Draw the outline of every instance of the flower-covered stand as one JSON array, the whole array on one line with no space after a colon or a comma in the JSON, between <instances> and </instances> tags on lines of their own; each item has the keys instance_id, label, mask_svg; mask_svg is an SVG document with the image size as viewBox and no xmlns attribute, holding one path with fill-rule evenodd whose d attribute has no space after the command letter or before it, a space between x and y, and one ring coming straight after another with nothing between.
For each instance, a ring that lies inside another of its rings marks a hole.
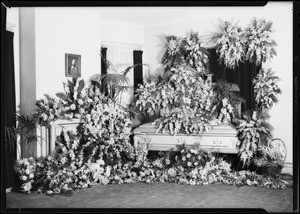
<instances>
[{"instance_id":1,"label":"flower-covered stand","mask_svg":"<svg viewBox=\"0 0 300 214\"><path fill-rule=\"evenodd\" d=\"M37 157L50 155L53 150L54 152L55 146L55 142L57 138L60 134L62 130L69 131L73 131L71 132L76 133L76 129L79 124L81 123L80 119L74 119L72 120L57 120L48 124L49 125L43 126L38 126L37 129L37 134L40 141L37 146Z\"/></svg>"},{"instance_id":2,"label":"flower-covered stand","mask_svg":"<svg viewBox=\"0 0 300 214\"><path fill-rule=\"evenodd\" d=\"M156 133L155 126L151 123L146 123L133 130L134 136L134 143L136 147L140 143L145 143L149 142L150 144L149 150L153 150L166 151L172 148L176 148L176 145L184 143L192 145L196 142L199 142L201 147L205 149L211 149L219 153L237 154L238 152L236 145L238 140L236 136L237 132L235 128L228 124L222 124L213 126L209 131L204 132L200 135L183 135L185 134L171 135L167 130L164 134L160 133Z\"/></svg>"}]
</instances>

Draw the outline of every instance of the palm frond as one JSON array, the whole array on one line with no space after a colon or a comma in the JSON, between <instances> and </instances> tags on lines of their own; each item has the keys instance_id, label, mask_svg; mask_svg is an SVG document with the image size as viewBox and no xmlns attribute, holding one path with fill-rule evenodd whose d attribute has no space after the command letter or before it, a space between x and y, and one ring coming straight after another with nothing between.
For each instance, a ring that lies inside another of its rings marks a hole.
<instances>
[{"instance_id":1,"label":"palm frond","mask_svg":"<svg viewBox=\"0 0 300 214\"><path fill-rule=\"evenodd\" d=\"M63 92L59 92L55 94L57 97L63 100L66 100L67 99L67 95Z\"/></svg>"},{"instance_id":2,"label":"palm frond","mask_svg":"<svg viewBox=\"0 0 300 214\"><path fill-rule=\"evenodd\" d=\"M83 79L81 79L78 84L79 84L78 89L79 92L81 92L84 87L85 84Z\"/></svg>"},{"instance_id":3,"label":"palm frond","mask_svg":"<svg viewBox=\"0 0 300 214\"><path fill-rule=\"evenodd\" d=\"M108 70L112 67L112 63L108 60L100 53L101 60L104 62L105 69Z\"/></svg>"},{"instance_id":4,"label":"palm frond","mask_svg":"<svg viewBox=\"0 0 300 214\"><path fill-rule=\"evenodd\" d=\"M127 76L126 78L126 76L122 74L117 74L109 73L101 76L101 82L103 79L103 84L106 85L110 84L119 86L124 85L128 85L130 81L129 80Z\"/></svg>"},{"instance_id":5,"label":"palm frond","mask_svg":"<svg viewBox=\"0 0 300 214\"><path fill-rule=\"evenodd\" d=\"M94 81L100 83L101 85L101 74L95 74L91 76L90 81Z\"/></svg>"}]
</instances>

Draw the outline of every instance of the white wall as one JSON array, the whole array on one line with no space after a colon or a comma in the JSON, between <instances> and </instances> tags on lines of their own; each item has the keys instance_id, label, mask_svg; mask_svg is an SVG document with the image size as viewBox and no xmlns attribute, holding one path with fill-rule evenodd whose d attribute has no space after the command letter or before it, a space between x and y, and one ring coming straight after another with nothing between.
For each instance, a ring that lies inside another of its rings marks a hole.
<instances>
[{"instance_id":1,"label":"white wall","mask_svg":"<svg viewBox=\"0 0 300 214\"><path fill-rule=\"evenodd\" d=\"M181 21L177 20L171 23L165 25L162 23L157 26L151 27L145 29L145 62L150 64L152 68L151 72L156 75L162 72L160 63L164 47L163 41L164 36L168 35L185 36L188 31L193 30L204 36L208 35L216 29L214 25L218 23L218 18L225 20L230 20L239 21L240 26L246 26L254 16L272 21L274 30L273 37L276 41L278 45L276 48L278 54L268 65L275 71L275 75L279 76L282 80L279 84L283 92L279 97L279 103L273 107L270 112L271 116L270 122L274 127L274 138L280 138L285 142L288 152L286 162L292 162L292 148L293 143L292 120L293 105L292 98L292 90L293 86L292 81L293 72L292 67L292 38L293 34L292 29L292 2L272 2L263 7L228 7L224 8L218 7L206 7L180 8L183 10L189 10L189 15L181 16ZM165 8L165 14L166 18L170 14L174 13L174 9L170 8ZM178 11L179 16L180 18L180 12Z\"/></svg>"},{"instance_id":2,"label":"white wall","mask_svg":"<svg viewBox=\"0 0 300 214\"><path fill-rule=\"evenodd\" d=\"M107 18L102 18L101 22L102 32L101 34L102 42L107 43L125 44L135 46L142 48L144 44L144 27L143 25L117 19ZM104 9L101 10L105 10L105 7Z\"/></svg>"},{"instance_id":3,"label":"white wall","mask_svg":"<svg viewBox=\"0 0 300 214\"><path fill-rule=\"evenodd\" d=\"M35 8L36 14L35 24L36 32L36 87L37 100L38 99L44 98L43 94L48 94L53 95L58 92L63 91L63 87L62 82L67 82L67 77L65 77L65 53L68 53L81 55L81 78L88 80L94 73L100 73L100 55L99 57L101 42L101 12L96 8L50 8L44 8Z\"/></svg>"}]
</instances>

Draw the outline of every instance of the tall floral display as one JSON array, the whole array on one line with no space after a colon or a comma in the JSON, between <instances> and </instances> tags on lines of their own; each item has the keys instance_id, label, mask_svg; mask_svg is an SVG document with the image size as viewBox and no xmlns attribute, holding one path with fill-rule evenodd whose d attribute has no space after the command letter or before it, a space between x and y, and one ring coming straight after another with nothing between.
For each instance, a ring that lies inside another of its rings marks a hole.
<instances>
[{"instance_id":1,"label":"tall floral display","mask_svg":"<svg viewBox=\"0 0 300 214\"><path fill-rule=\"evenodd\" d=\"M208 72L208 52L202 45L197 33L191 32L189 36L185 38L173 36L166 37L167 42L166 46L166 50L162 61L164 68L168 71L173 68L180 66L187 66L193 68L198 72L204 73Z\"/></svg>"},{"instance_id":2,"label":"tall floral display","mask_svg":"<svg viewBox=\"0 0 300 214\"><path fill-rule=\"evenodd\" d=\"M225 21L221 21L218 26L218 30L213 34L211 38L211 42L216 46L216 50L219 55L220 63L224 63L225 66L231 69L235 69L239 64L239 62L249 61L250 62L255 62L256 65L260 65L270 59L276 55L276 51L274 47L278 44L271 38L271 33L275 31L272 28L272 22L263 19L259 19L253 18L250 24L245 28L243 28L238 25L238 22L234 24L231 22Z\"/></svg>"},{"instance_id":3,"label":"tall floral display","mask_svg":"<svg viewBox=\"0 0 300 214\"><path fill-rule=\"evenodd\" d=\"M156 127L158 132L162 130L163 134L167 129L173 136L179 133L190 134L198 134L209 129L211 100L213 93L209 84L202 79L201 74L191 68L185 67L179 67L177 68L172 68L171 70L173 74L168 81L153 85L153 83L147 83L139 88L137 96L136 107L141 111L145 113L149 113L152 111L160 110L160 117L155 122Z\"/></svg>"},{"instance_id":4,"label":"tall floral display","mask_svg":"<svg viewBox=\"0 0 300 214\"><path fill-rule=\"evenodd\" d=\"M266 69L261 69L258 74L253 80L254 88L255 100L258 107L265 109L270 109L274 104L278 102L278 96L281 92L281 90L278 85L279 77L275 76L273 71L270 69L264 70Z\"/></svg>"},{"instance_id":5,"label":"tall floral display","mask_svg":"<svg viewBox=\"0 0 300 214\"><path fill-rule=\"evenodd\" d=\"M241 27L237 24L233 24L227 21L223 22L222 21L217 32L213 35L211 39L216 45L216 50L219 55L219 60L221 65L222 63L227 67L231 69L235 69L236 66L238 66L239 62L243 60L245 52L246 44L245 38L244 36L244 32Z\"/></svg>"},{"instance_id":6,"label":"tall floral display","mask_svg":"<svg viewBox=\"0 0 300 214\"><path fill-rule=\"evenodd\" d=\"M271 34L274 30L272 28L272 22L267 22L266 20L253 18L251 22L247 28L245 30L245 35L247 43L246 44L247 48L245 54L245 58L251 62L255 62L256 65L260 65L270 59L277 54L274 47L275 46L277 45L275 41L271 38Z\"/></svg>"}]
</instances>

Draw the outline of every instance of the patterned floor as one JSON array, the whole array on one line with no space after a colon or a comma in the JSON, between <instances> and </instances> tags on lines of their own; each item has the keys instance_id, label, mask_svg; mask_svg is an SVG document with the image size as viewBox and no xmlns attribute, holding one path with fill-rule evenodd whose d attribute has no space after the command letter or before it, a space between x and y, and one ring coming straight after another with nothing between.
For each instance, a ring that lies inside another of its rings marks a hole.
<instances>
[{"instance_id":1,"label":"patterned floor","mask_svg":"<svg viewBox=\"0 0 300 214\"><path fill-rule=\"evenodd\" d=\"M244 186L240 187L214 184L205 186L193 186L170 183L153 183L149 184L141 183L134 184L110 184L105 186L101 185L93 186L87 189L79 189L74 191L72 196L59 195L49 196L33 193L29 195L13 192L7 193L7 207L10 208L262 208L269 212L293 212L293 189L289 188L282 190L277 190L265 188Z\"/></svg>"}]
</instances>

